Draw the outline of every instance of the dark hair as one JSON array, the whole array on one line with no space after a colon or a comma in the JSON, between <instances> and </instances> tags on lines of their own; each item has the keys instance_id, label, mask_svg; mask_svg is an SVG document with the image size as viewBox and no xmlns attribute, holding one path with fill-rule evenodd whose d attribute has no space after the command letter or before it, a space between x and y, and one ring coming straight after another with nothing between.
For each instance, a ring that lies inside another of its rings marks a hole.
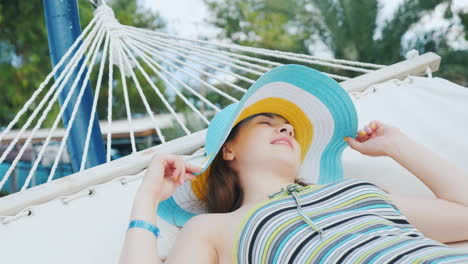
<instances>
[{"instance_id":1,"label":"dark hair","mask_svg":"<svg viewBox=\"0 0 468 264\"><path fill-rule=\"evenodd\" d=\"M259 113L244 119L235 126L234 126L220 150L217 154L212 162L210 170L207 179L207 194L206 198L207 208L209 213L225 213L234 211L240 207L242 203L244 194L241 188L237 173L230 168L224 159L222 149L224 145L234 139L243 125L256 116L263 115L271 116L271 113ZM305 186L308 185L297 179L296 178L295 183Z\"/></svg>"}]
</instances>

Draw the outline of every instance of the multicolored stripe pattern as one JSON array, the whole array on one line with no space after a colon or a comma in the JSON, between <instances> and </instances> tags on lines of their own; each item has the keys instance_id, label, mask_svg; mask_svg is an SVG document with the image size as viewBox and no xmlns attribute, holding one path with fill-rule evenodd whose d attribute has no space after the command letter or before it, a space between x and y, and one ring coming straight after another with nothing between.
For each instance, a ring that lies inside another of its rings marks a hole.
<instances>
[{"instance_id":1,"label":"multicolored stripe pattern","mask_svg":"<svg viewBox=\"0 0 468 264\"><path fill-rule=\"evenodd\" d=\"M433 240L426 238L414 227L407 220L389 198L384 191L371 183L360 179L348 179L346 180L324 185L313 185L301 188L298 193L301 199L302 209L317 227L323 231L324 236L320 239L318 233L302 219L299 213L293 196L287 193L275 197L258 205L249 212L242 221L237 234L237 241L233 248L233 263L375 263L468 263L468 253L452 248Z\"/></svg>"}]
</instances>

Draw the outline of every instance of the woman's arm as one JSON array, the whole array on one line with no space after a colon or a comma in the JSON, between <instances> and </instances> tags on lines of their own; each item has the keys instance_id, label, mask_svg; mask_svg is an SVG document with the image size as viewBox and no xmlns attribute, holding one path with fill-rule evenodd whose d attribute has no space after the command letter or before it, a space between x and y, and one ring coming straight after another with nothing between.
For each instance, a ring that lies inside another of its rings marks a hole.
<instances>
[{"instance_id":1,"label":"woman's arm","mask_svg":"<svg viewBox=\"0 0 468 264\"><path fill-rule=\"evenodd\" d=\"M407 169L429 187L438 198L453 202L468 207L468 173L455 166L455 165L437 155L422 145L417 143L404 134L398 128L384 124L379 121L373 121L357 134L356 139L350 137L346 138L350 147L368 156L388 156L392 158Z\"/></svg>"},{"instance_id":2,"label":"woman's arm","mask_svg":"<svg viewBox=\"0 0 468 264\"><path fill-rule=\"evenodd\" d=\"M153 263L157 264L161 263L158 250L157 239L154 234L147 230L139 228L132 228L127 230L123 247L120 258L120 264L129 263ZM140 189L135 196L134 202L129 221L138 219L147 221L157 226L156 215L158 201L155 201L154 196L149 192Z\"/></svg>"},{"instance_id":3,"label":"woman's arm","mask_svg":"<svg viewBox=\"0 0 468 264\"><path fill-rule=\"evenodd\" d=\"M348 138L348 142L351 147L365 155L374 156L389 156L412 173L431 189L437 198L431 198L403 195L390 193L389 197L402 212L411 224L428 237L444 243L468 240L468 188L468 174L449 162L443 159L425 147L410 139L397 128L384 124L378 121L374 121L360 131L356 139Z\"/></svg>"},{"instance_id":4,"label":"woman's arm","mask_svg":"<svg viewBox=\"0 0 468 264\"><path fill-rule=\"evenodd\" d=\"M462 241L468 240L468 174L453 164L437 155L433 152L422 145L417 143L402 133L395 142L394 148L390 148L388 155L390 157L407 169L429 187L437 198L414 197L396 194L390 194L388 195L407 218L409 222L424 234L429 237L443 243Z\"/></svg>"},{"instance_id":5,"label":"woman's arm","mask_svg":"<svg viewBox=\"0 0 468 264\"><path fill-rule=\"evenodd\" d=\"M131 213L130 220L143 220L157 226L156 214L159 202L167 199L173 194L176 188L182 184L184 180L190 180L195 178L192 172L199 172L201 168L199 168L185 162L180 156L172 155L155 155L150 164L134 200L134 204ZM204 232L200 232L203 226L198 225L200 221L196 219L205 219L202 217L194 217L193 220L189 221L178 235L177 243L172 249L169 259L176 259L178 263L213 263L213 254L212 245ZM127 231L120 258L119 264L129 264L162 263L158 251L158 240L152 232L141 228L132 228Z\"/></svg>"},{"instance_id":6,"label":"woman's arm","mask_svg":"<svg viewBox=\"0 0 468 264\"><path fill-rule=\"evenodd\" d=\"M177 235L176 241L165 264L176 263L216 263L216 253L207 233L202 230L207 226L206 216L199 215L191 219ZM148 263L157 264L162 263L158 250L158 242L154 234L145 229L137 228L130 228L127 232L119 263L137 263L141 264ZM156 214L158 203L153 197L153 195L141 189L135 197L134 205L131 213L130 220L138 219L147 221L157 226Z\"/></svg>"},{"instance_id":7,"label":"woman's arm","mask_svg":"<svg viewBox=\"0 0 468 264\"><path fill-rule=\"evenodd\" d=\"M422 145L417 143L404 134L402 132L396 139L393 147L389 149L388 156L410 171L414 175L421 180L424 184L430 188L436 197L468 207L468 173L462 170L450 162L444 159Z\"/></svg>"}]
</instances>

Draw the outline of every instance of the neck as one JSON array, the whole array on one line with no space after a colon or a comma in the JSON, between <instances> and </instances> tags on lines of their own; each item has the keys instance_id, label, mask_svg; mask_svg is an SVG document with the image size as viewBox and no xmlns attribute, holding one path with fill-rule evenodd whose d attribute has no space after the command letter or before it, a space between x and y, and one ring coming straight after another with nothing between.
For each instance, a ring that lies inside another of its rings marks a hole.
<instances>
[{"instance_id":1,"label":"neck","mask_svg":"<svg viewBox=\"0 0 468 264\"><path fill-rule=\"evenodd\" d=\"M241 180L241 188L243 189L244 195L243 199L242 206L246 205L257 204L268 199L268 195L275 193L286 187L290 184L294 183L295 176L290 176L294 174L279 174L278 172L268 171L261 171L249 170L249 172L245 172L240 176Z\"/></svg>"}]
</instances>

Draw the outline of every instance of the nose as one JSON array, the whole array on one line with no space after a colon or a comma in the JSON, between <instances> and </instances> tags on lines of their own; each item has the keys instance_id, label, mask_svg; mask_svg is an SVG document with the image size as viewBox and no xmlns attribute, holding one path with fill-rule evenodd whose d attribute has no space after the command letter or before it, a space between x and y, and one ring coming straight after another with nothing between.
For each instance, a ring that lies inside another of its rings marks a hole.
<instances>
[{"instance_id":1,"label":"nose","mask_svg":"<svg viewBox=\"0 0 468 264\"><path fill-rule=\"evenodd\" d=\"M281 134L286 133L289 137L294 138L295 134L294 135L294 130L292 125L286 123L284 124L280 127L280 132Z\"/></svg>"}]
</instances>

